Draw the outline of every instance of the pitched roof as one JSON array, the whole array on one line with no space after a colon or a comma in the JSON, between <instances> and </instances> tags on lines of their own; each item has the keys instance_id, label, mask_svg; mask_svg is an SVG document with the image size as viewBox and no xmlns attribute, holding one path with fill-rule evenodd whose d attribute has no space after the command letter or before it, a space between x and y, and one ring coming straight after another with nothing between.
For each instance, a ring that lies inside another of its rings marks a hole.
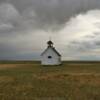
<instances>
[{"instance_id":1,"label":"pitched roof","mask_svg":"<svg viewBox=\"0 0 100 100\"><path fill-rule=\"evenodd\" d=\"M58 56L61 56L59 52L53 47L52 49L55 51Z\"/></svg>"},{"instance_id":2,"label":"pitched roof","mask_svg":"<svg viewBox=\"0 0 100 100\"><path fill-rule=\"evenodd\" d=\"M49 47L40 55L42 56L48 49L49 48L50 48L59 56L61 56L59 52L53 47Z\"/></svg>"}]
</instances>

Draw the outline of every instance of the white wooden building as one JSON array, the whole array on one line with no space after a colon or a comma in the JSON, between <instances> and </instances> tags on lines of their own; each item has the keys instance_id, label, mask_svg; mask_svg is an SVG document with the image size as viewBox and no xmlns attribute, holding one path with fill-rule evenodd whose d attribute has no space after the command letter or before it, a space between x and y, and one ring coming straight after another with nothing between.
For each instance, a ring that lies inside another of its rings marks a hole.
<instances>
[{"instance_id":1,"label":"white wooden building","mask_svg":"<svg viewBox=\"0 0 100 100\"><path fill-rule=\"evenodd\" d=\"M44 65L60 65L61 63L61 56L57 51L53 45L53 42L51 40L47 42L47 46L48 45L46 49L41 55L41 64Z\"/></svg>"}]
</instances>

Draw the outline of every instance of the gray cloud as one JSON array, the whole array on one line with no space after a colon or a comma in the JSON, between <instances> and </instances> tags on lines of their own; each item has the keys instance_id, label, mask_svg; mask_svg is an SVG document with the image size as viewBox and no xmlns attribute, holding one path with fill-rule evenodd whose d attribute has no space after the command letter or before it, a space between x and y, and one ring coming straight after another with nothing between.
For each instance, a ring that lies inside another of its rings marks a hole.
<instances>
[{"instance_id":1,"label":"gray cloud","mask_svg":"<svg viewBox=\"0 0 100 100\"><path fill-rule=\"evenodd\" d=\"M81 15L80 18L85 15L91 16L97 11L93 12L85 13L87 12L94 9L100 9L100 0L0 0L0 59L6 59L12 56L11 58L21 58L26 58L30 59L28 55L34 54L36 59L36 54L39 54L41 48L43 49L42 45L42 41L47 39L50 35L54 36L54 34L58 36L55 37L56 42L58 41L62 41L61 45L59 45L60 43L57 44L58 48L62 47L63 53L64 54L70 55L74 55L77 51L84 52L82 51L94 50L95 48L99 48L100 43L99 38L97 41L97 34L99 37L99 32L94 31L90 31L91 35L90 34L86 35L82 41L78 38L78 41L74 40L74 34L70 34L70 33L77 32L81 30L84 31L84 29L79 28L78 30L77 25L77 23L81 23L81 19L80 22L76 21L76 22L72 21L72 26L73 24L77 30L76 30L70 25L71 23L66 23L69 22L70 18L77 18L78 15ZM100 27L99 23L98 22L94 23L90 26L95 26L94 29ZM66 34L62 34L65 32L68 32L66 37ZM69 50L70 51L71 50L72 52L65 53ZM70 42L68 40L67 36L72 38L69 38ZM89 32L90 27L88 30L85 30ZM20 55L23 55L23 57L20 57ZM86 26L82 26L80 27L84 27ZM65 38L64 42L63 38ZM63 29L66 28L65 30ZM88 41L86 40L89 39Z\"/></svg>"},{"instance_id":2,"label":"gray cloud","mask_svg":"<svg viewBox=\"0 0 100 100\"><path fill-rule=\"evenodd\" d=\"M76 14L81 12L81 13L88 10L93 9L100 8L100 1L98 0L93 1L95 0L27 0L29 1L25 0L12 0L12 2L16 7L17 8L22 12L30 8L31 9L35 11L37 15L37 18L41 23L46 24L64 24L68 19L69 18L74 15L76 15Z\"/></svg>"},{"instance_id":3,"label":"gray cloud","mask_svg":"<svg viewBox=\"0 0 100 100\"><path fill-rule=\"evenodd\" d=\"M19 12L21 16L24 17L27 22L25 22L30 24L30 26L34 26L35 28L45 29L45 30L49 28L54 29L58 28L57 29L57 30L62 26L60 25L64 25L69 19L71 17L78 14L78 13L82 13L91 9L93 9L100 8L100 1L98 0L93 1L95 0L5 0L4 3L1 3L1 13L0 15L2 15L1 17L5 16L3 19L4 20L11 20L7 18L6 17L6 13L8 15L9 11L6 9L9 8L10 12L10 16L7 17L10 17L13 21L17 20L18 21L13 24L16 25L17 25L19 20L21 19L16 19L16 15L18 18L18 14ZM12 5L3 4L6 2L11 4ZM21 24L23 22L22 20ZM3 2L2 0L0 1ZM12 16L11 14L12 12ZM34 25L35 23L35 26Z\"/></svg>"},{"instance_id":4,"label":"gray cloud","mask_svg":"<svg viewBox=\"0 0 100 100\"><path fill-rule=\"evenodd\" d=\"M79 14L77 13L82 13L91 9L93 9L100 8L100 1L98 0L93 1L95 0L9 0L10 3L14 5L17 10L18 8L18 10L22 15L27 17L27 19L31 19L35 17L33 16L32 18L32 12L34 11L36 15L35 22L36 20L36 24L41 25L41 26L36 26L41 28L42 25L42 27L46 29L47 28L53 25L54 27L55 28L60 25L60 26L66 23L66 21L68 21L70 17Z\"/></svg>"}]
</instances>

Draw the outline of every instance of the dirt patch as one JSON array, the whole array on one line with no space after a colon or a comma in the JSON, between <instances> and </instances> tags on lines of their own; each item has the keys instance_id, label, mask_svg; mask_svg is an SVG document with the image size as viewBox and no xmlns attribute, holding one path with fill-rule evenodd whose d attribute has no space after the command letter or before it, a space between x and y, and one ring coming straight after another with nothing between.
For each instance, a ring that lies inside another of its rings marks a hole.
<instances>
[{"instance_id":1,"label":"dirt patch","mask_svg":"<svg viewBox=\"0 0 100 100\"><path fill-rule=\"evenodd\" d=\"M1 69L14 68L22 66L25 66L25 64L0 64L0 71Z\"/></svg>"}]
</instances>

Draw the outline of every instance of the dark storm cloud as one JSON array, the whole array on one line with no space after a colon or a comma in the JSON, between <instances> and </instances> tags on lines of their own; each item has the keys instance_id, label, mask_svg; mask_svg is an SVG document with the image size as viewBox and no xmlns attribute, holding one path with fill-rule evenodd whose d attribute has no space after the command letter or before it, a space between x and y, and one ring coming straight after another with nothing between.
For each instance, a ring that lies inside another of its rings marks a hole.
<instances>
[{"instance_id":1,"label":"dark storm cloud","mask_svg":"<svg viewBox=\"0 0 100 100\"><path fill-rule=\"evenodd\" d=\"M23 47L26 38L21 36L23 35L23 36L28 33L31 37L30 33L33 32L34 35L36 29L37 30L46 30L44 31L51 30L55 30L57 31L64 27L65 24L71 17L76 15L80 13L83 13L89 10L94 9L99 9L100 7L100 0L0 0L0 58L8 57L5 55L13 55L15 54L17 58L18 57L16 54L16 53L19 54L25 51L29 51L30 50L26 50L28 46L24 48L19 48L22 47ZM79 51L84 50L85 50L88 48L92 48L93 45L88 43L89 42L83 42L81 43L77 41L79 43L71 43L73 47L77 45L77 50L79 47ZM31 44L32 42L30 41L27 45ZM97 45L100 43L98 42L94 43ZM28 48L32 50L32 46ZM92 37L91 35L91 38L93 38L96 36ZM19 37L22 37L20 40ZM89 37L87 38L90 38L90 34ZM23 38L24 40L24 42L23 43ZM41 34L41 33L42 32L38 33ZM53 33L55 32L50 32ZM18 41L13 41L16 40ZM18 44L19 42L19 46Z\"/></svg>"},{"instance_id":2,"label":"dark storm cloud","mask_svg":"<svg viewBox=\"0 0 100 100\"><path fill-rule=\"evenodd\" d=\"M59 25L60 23L60 25L65 23L70 17L76 15L77 13L81 13L88 10L93 9L100 8L100 0L12 0L12 2L11 0L12 4L14 4L17 9L23 13L23 11L27 10L26 11L28 10L26 9L34 10L37 15L37 20L44 25L46 24L50 24L50 25L54 24Z\"/></svg>"},{"instance_id":3,"label":"dark storm cloud","mask_svg":"<svg viewBox=\"0 0 100 100\"><path fill-rule=\"evenodd\" d=\"M14 24L13 25L22 27L22 29L24 25L20 26L22 22L23 23L23 21L25 25L26 24L28 23L27 28L29 24L29 26L32 26L36 28L45 29L49 29L47 28L54 29L52 28L56 29L57 27L57 30L60 29L61 25L64 25L69 19L71 17L79 13L82 13L88 10L93 9L100 8L100 1L98 0L1 0L1 4L7 2L5 3L9 3L19 12L20 16L24 17L25 18L22 18L26 20L19 21L20 19L21 18L14 19L14 20L10 22ZM21 22L21 23L18 24L18 22ZM6 18L3 20L7 20ZM15 17L14 15L13 17Z\"/></svg>"},{"instance_id":4,"label":"dark storm cloud","mask_svg":"<svg viewBox=\"0 0 100 100\"><path fill-rule=\"evenodd\" d=\"M32 16L32 12L34 11L36 15L35 19L37 27L41 28L45 28L45 29L53 25L55 25L52 27L57 28L55 27L61 28L59 27L57 26L62 25L66 23L66 21L68 21L70 17L71 17L79 13L85 12L86 11L92 9L100 8L100 1L98 0L1 0L1 3L5 3L4 2L12 4L21 14L23 16L27 18L27 20L30 19L32 21L34 18L34 16Z\"/></svg>"}]
</instances>

